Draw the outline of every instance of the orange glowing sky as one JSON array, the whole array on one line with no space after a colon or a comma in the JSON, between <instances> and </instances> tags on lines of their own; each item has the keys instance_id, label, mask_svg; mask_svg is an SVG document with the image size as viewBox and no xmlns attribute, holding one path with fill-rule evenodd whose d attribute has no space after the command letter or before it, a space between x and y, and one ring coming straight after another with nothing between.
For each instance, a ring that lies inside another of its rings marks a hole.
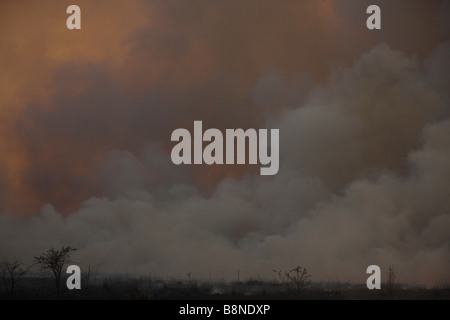
<instances>
[{"instance_id":1,"label":"orange glowing sky","mask_svg":"<svg viewBox=\"0 0 450 320\"><path fill-rule=\"evenodd\" d=\"M280 101L259 106L252 100L251 91L264 69L275 68L289 83L299 74L307 74L314 83L326 82L331 66L349 65L354 58L382 41L411 54L426 55L443 37L433 15L441 2L382 1L384 30L371 33L364 28L366 0L350 8L333 0L287 1L193 1L185 2L129 0L75 1L82 9L82 31L68 31L65 25L67 7L73 1L3 1L0 5L0 67L0 194L3 211L18 213L37 212L44 203L50 203L67 213L92 194L102 194L97 177L97 167L103 160L106 152L116 148L137 152L144 141L159 141L167 152L171 148L169 133L177 127L191 127L193 119L201 119L213 128L263 126L266 114L274 114L287 106ZM241 177L248 168L236 167L192 168L194 180L208 188L225 176Z\"/></svg>"}]
</instances>

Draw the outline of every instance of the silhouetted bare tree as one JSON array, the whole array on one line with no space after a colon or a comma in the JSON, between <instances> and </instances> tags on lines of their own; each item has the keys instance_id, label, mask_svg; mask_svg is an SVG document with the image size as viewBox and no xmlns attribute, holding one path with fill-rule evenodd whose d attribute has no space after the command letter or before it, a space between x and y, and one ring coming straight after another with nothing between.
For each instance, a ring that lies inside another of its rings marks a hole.
<instances>
[{"instance_id":1,"label":"silhouetted bare tree","mask_svg":"<svg viewBox=\"0 0 450 320\"><path fill-rule=\"evenodd\" d=\"M387 293L389 297L393 297L399 287L397 276L397 273L395 269L392 265L389 265L388 273L387 287Z\"/></svg>"},{"instance_id":2,"label":"silhouetted bare tree","mask_svg":"<svg viewBox=\"0 0 450 320\"><path fill-rule=\"evenodd\" d=\"M0 264L0 268L2 279L7 293L12 296L14 293L14 291L18 286L20 279L26 274L27 270L23 265L23 263L15 258L11 261L4 261Z\"/></svg>"},{"instance_id":3,"label":"silhouetted bare tree","mask_svg":"<svg viewBox=\"0 0 450 320\"><path fill-rule=\"evenodd\" d=\"M60 291L60 283L62 271L66 264L70 263L70 254L77 249L70 246L63 247L59 250L52 248L43 253L38 256L34 257L35 262L44 270L48 270L52 272L54 276L56 290L59 295Z\"/></svg>"},{"instance_id":4,"label":"silhouetted bare tree","mask_svg":"<svg viewBox=\"0 0 450 320\"><path fill-rule=\"evenodd\" d=\"M286 285L288 289L290 289L298 298L309 284L311 276L312 275L308 274L306 267L299 266L287 272L279 270L271 270L278 275L278 281Z\"/></svg>"}]
</instances>

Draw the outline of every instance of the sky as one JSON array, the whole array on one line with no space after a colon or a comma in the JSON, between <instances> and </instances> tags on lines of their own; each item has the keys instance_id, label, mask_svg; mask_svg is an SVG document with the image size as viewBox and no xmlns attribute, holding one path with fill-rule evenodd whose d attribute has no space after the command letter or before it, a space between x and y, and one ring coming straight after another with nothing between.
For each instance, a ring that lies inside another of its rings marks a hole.
<instances>
[{"instance_id":1,"label":"sky","mask_svg":"<svg viewBox=\"0 0 450 320\"><path fill-rule=\"evenodd\" d=\"M140 0L14 1L1 1L0 7L0 261L15 256L27 261L50 247L69 245L79 248L73 258L82 265L101 263L102 272L154 274L166 277L183 277L189 271L194 278L234 279L239 268L241 277L273 278L272 269L290 270L298 265L307 267L314 281L366 282L366 267L375 263L385 270L393 264L401 281L435 286L450 282L450 49L450 0L347 1L343 0L149 1ZM194 120L201 120L207 128L276 128L280 130L280 170L276 176L259 176L259 165L175 165L170 161L171 133L178 128L192 129ZM373 3L381 7L382 30L366 29L366 8ZM81 9L81 30L66 29L66 7L76 3Z\"/></svg>"}]
</instances>

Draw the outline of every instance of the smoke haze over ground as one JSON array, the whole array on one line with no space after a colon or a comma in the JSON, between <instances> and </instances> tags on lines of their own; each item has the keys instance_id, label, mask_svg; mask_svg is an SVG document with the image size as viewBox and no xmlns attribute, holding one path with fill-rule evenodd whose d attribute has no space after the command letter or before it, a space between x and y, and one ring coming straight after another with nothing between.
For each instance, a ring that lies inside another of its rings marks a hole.
<instances>
[{"instance_id":1,"label":"smoke haze over ground","mask_svg":"<svg viewBox=\"0 0 450 320\"><path fill-rule=\"evenodd\" d=\"M81 263L102 263L102 272L128 272L183 277L188 271L196 278L234 278L238 268L242 277L273 278L272 269L290 269L298 265L306 266L315 280L365 281L367 265L394 265L402 282L433 284L450 283L450 54L448 1L378 1L383 11L383 30L370 33L365 27L367 1L285 1L282 6L274 1L214 2L129 1L104 8L105 2L79 1L84 19L81 33L74 35L65 29L65 5L43 0L42 5L7 2L0 5L2 22L0 64L6 68L1 76L0 200L0 260L15 256L27 260L51 246L71 245L79 249L73 256ZM193 120L202 120L205 128L280 128L280 170L274 177L260 176L255 166L174 166L170 159L170 132L182 127L192 130ZM31 21L19 18L30 10L36 13ZM28 29L33 20L40 28Z\"/></svg>"}]
</instances>

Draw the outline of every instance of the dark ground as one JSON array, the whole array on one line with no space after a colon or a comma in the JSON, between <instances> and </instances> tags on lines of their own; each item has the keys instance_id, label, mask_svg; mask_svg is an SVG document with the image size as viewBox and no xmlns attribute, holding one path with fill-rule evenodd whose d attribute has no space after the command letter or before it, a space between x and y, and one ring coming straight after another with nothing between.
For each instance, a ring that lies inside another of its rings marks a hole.
<instances>
[{"instance_id":1,"label":"dark ground","mask_svg":"<svg viewBox=\"0 0 450 320\"><path fill-rule=\"evenodd\" d=\"M450 300L450 286L436 287L430 289L403 285L398 284L394 287L382 284L382 290L368 290L364 284L358 285L335 282L331 283L312 283L306 287L298 290L290 288L287 284L267 281L252 280L237 282L215 281L195 281L153 279L149 277L110 276L99 276L96 280L82 281L82 290L68 290L65 286L65 278L61 285L61 293L57 295L52 278L30 277L21 279L13 294L7 293L4 286L0 285L0 299L64 299L73 299L102 300L106 299L135 300L182 300L186 299L230 300L281 300L285 299L324 300L371 300L375 299L438 300Z\"/></svg>"}]
</instances>

